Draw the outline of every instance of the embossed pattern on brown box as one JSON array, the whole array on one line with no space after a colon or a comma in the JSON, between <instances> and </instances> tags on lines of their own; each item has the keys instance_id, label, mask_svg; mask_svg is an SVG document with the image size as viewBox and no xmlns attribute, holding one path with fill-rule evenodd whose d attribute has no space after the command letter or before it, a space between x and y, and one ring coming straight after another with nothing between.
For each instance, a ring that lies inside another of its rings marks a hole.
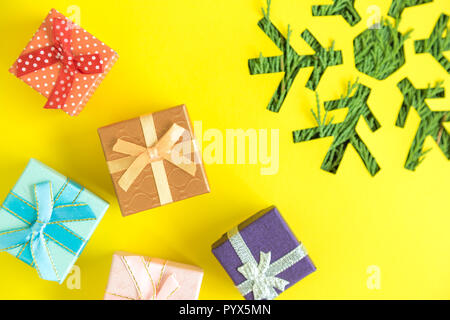
<instances>
[{"instance_id":1,"label":"embossed pattern on brown box","mask_svg":"<svg viewBox=\"0 0 450 320\"><path fill-rule=\"evenodd\" d=\"M156 207L161 205L155 180L151 165L147 165L138 176L129 189L125 191L119 186L118 181L124 172L118 172L111 174L112 179L122 215L126 216ZM201 151L193 147L190 159L196 161L196 168L195 177L189 174L167 160L163 160L163 162L173 202L210 192L209 185L201 158ZM113 147L119 138L120 139L142 146L146 146L145 140L140 117L101 127L98 130L106 161L116 160L124 157L124 154L113 151ZM156 133L158 140L165 134L174 123L182 127L187 130L187 134L180 138L179 142L195 139L192 128L189 116L185 105L181 105L176 107L153 113L153 119Z\"/></svg>"}]
</instances>

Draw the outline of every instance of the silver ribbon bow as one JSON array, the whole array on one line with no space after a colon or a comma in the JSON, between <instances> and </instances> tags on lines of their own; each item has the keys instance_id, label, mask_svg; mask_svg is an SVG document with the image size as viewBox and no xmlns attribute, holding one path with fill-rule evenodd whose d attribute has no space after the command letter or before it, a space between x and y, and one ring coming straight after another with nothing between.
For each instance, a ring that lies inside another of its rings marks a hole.
<instances>
[{"instance_id":1,"label":"silver ribbon bow","mask_svg":"<svg viewBox=\"0 0 450 320\"><path fill-rule=\"evenodd\" d=\"M270 300L276 298L278 294L275 288L280 291L284 291L289 282L276 276L285 270L291 267L305 257L307 253L301 244L279 259L271 263L271 252L265 253L260 251L260 257L259 264L256 260L240 234L237 227L228 232L228 237L233 248L243 264L237 270L247 279L236 287L244 297L252 291L255 300Z\"/></svg>"},{"instance_id":2,"label":"silver ribbon bow","mask_svg":"<svg viewBox=\"0 0 450 320\"><path fill-rule=\"evenodd\" d=\"M239 291L247 291L251 288L245 288L245 286L251 286L255 300L269 299L273 299L278 295L274 288L284 291L289 282L283 279L268 274L271 257L271 252L266 253L260 252L259 266L252 262L248 262L237 269L246 279L250 280L249 285L245 282L239 286Z\"/></svg>"}]
</instances>

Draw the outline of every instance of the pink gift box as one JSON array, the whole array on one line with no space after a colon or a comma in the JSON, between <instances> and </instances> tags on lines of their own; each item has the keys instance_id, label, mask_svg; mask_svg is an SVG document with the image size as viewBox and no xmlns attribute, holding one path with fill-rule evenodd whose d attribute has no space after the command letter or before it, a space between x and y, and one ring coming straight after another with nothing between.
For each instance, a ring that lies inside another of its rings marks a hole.
<instances>
[{"instance_id":1,"label":"pink gift box","mask_svg":"<svg viewBox=\"0 0 450 320\"><path fill-rule=\"evenodd\" d=\"M104 299L107 300L197 300L198 298L203 277L203 270L198 267L156 258L149 258L144 256L136 255L124 252L116 252L113 256L111 269Z\"/></svg>"}]
</instances>

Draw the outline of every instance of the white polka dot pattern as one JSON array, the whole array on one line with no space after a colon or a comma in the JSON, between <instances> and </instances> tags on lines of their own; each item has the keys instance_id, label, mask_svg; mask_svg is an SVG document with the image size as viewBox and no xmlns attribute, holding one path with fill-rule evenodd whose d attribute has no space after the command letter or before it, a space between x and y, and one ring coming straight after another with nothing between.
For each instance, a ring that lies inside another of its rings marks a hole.
<instances>
[{"instance_id":1,"label":"white polka dot pattern","mask_svg":"<svg viewBox=\"0 0 450 320\"><path fill-rule=\"evenodd\" d=\"M114 64L118 57L117 53L96 38L67 19L56 10L52 9L19 58L9 70L47 98L53 97L53 106L46 107L58 108L58 101L60 109L71 115L77 115L83 108L93 93ZM60 47L70 51L74 55L66 55L57 50L57 41L60 41ZM56 19L62 19L58 28L52 29ZM66 68L70 64L72 69ZM58 59L58 61L53 60L53 64L51 59Z\"/></svg>"}]
</instances>

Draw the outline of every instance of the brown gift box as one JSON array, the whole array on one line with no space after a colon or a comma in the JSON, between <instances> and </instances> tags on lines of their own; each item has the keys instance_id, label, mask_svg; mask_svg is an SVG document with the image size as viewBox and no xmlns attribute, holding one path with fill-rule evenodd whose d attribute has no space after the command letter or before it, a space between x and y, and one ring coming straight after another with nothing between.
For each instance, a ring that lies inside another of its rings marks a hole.
<instances>
[{"instance_id":1,"label":"brown gift box","mask_svg":"<svg viewBox=\"0 0 450 320\"><path fill-rule=\"evenodd\" d=\"M185 104L147 115L103 127L98 130L105 157L109 167L122 215L126 216L166 204L210 192L209 185L201 158L201 154L197 147L188 113ZM177 165L168 158L156 159L158 161L144 162L134 179L125 188L121 180L133 162L139 162L137 154L117 152L118 141L125 142L125 149L131 145L135 148L146 148L144 157L152 159L152 151L148 149L153 147L170 136L174 136L172 130L175 126L182 132L180 139L174 137L179 147L181 142L189 143L188 153L184 152L184 158L191 162L191 171L182 169L182 165ZM127 162L125 166L121 165L121 170L114 170L112 164L123 160Z\"/></svg>"}]
</instances>

